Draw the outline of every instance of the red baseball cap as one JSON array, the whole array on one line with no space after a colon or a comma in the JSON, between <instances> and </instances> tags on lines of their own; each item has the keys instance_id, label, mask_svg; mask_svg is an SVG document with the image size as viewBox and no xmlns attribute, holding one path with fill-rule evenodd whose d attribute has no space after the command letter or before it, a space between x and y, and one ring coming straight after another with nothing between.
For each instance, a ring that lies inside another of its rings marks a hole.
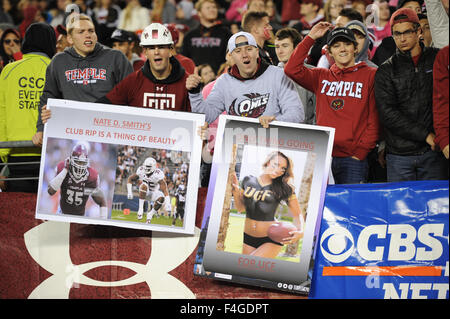
<instances>
[{"instance_id":1,"label":"red baseball cap","mask_svg":"<svg viewBox=\"0 0 450 319\"><path fill-rule=\"evenodd\" d=\"M60 34L67 35L67 30L65 26L61 24L60 24L56 26L56 31L58 32L58 36Z\"/></svg>"},{"instance_id":2,"label":"red baseball cap","mask_svg":"<svg viewBox=\"0 0 450 319\"><path fill-rule=\"evenodd\" d=\"M417 24L420 24L419 19L417 13L413 10L409 8L403 8L396 10L392 15L390 21L391 28L396 24L398 23L409 22Z\"/></svg>"}]
</instances>

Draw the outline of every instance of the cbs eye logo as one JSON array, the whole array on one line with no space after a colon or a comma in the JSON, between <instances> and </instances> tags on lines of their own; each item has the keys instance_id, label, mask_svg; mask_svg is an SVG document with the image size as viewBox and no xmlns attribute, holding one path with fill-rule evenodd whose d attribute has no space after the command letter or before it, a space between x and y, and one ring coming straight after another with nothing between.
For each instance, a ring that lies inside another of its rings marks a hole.
<instances>
[{"instance_id":1,"label":"cbs eye logo","mask_svg":"<svg viewBox=\"0 0 450 319\"><path fill-rule=\"evenodd\" d=\"M352 234L345 228L340 226L334 226L329 228L323 233L320 241L320 245L321 251L324 257L330 261L334 263L340 263L346 260L353 253L354 241Z\"/></svg>"}]
</instances>

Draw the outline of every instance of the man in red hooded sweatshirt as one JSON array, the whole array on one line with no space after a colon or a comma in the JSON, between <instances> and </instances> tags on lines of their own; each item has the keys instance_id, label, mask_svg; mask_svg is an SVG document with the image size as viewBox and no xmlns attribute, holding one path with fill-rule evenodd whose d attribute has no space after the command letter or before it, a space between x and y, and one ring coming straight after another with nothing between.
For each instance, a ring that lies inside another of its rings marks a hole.
<instances>
[{"instance_id":1,"label":"man in red hooded sweatshirt","mask_svg":"<svg viewBox=\"0 0 450 319\"><path fill-rule=\"evenodd\" d=\"M166 110L190 112L190 103L187 91L185 85L188 74L177 59L172 56L173 40L170 32L166 27L159 23L153 23L145 28L141 36L141 40L140 44L143 48L147 59L143 67L139 70L132 73L120 82L108 93L95 102L101 103L131 106Z\"/></svg>"},{"instance_id":2,"label":"man in red hooded sweatshirt","mask_svg":"<svg viewBox=\"0 0 450 319\"><path fill-rule=\"evenodd\" d=\"M329 33L327 40L328 49L335 62L330 69L317 68L309 69L303 64L315 40L323 36L333 26L327 22L320 22L313 27L308 35L297 47L285 67L285 73L297 83L303 87L315 93L317 101L316 111L317 125L333 127L336 129L333 151L332 172L336 183L341 184L361 183L366 182L368 170L367 155L376 145L379 133L379 123L374 94L374 80L376 69L368 66L365 62L355 62L356 49L357 45L353 32L347 28L336 28Z\"/></svg>"},{"instance_id":3,"label":"man in red hooded sweatshirt","mask_svg":"<svg viewBox=\"0 0 450 319\"><path fill-rule=\"evenodd\" d=\"M435 59L433 70L433 124L436 134L434 141L440 148L447 160L449 157L449 84L449 45L447 45L438 52Z\"/></svg>"}]
</instances>

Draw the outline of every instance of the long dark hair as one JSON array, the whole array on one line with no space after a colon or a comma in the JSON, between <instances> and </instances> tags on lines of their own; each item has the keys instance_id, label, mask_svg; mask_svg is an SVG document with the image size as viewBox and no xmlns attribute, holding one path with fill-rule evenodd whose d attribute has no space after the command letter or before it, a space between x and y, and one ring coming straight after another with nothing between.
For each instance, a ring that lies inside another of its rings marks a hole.
<instances>
[{"instance_id":1,"label":"long dark hair","mask_svg":"<svg viewBox=\"0 0 450 319\"><path fill-rule=\"evenodd\" d=\"M279 151L274 151L269 154L263 164L263 169L267 166L271 160L277 156L283 157L287 162L287 166L285 172L280 176L272 180L272 191L277 201L286 200L293 194L294 190L292 184L289 183L293 176L293 164L290 158L283 153Z\"/></svg>"},{"instance_id":2,"label":"long dark hair","mask_svg":"<svg viewBox=\"0 0 450 319\"><path fill-rule=\"evenodd\" d=\"M14 56L9 56L5 51L4 49L3 42L6 37L6 35L10 33L14 33L18 38L21 43L22 39L20 35L19 31L13 28L9 28L5 30L0 38L0 56L2 67L1 65L0 69L10 62L14 62L15 61L13 57Z\"/></svg>"}]
</instances>

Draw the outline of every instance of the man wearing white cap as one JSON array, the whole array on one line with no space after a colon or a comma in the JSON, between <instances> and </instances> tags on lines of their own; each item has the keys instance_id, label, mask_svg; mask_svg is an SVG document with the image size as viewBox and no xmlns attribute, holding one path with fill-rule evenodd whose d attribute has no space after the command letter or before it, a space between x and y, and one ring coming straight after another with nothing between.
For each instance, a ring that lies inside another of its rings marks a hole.
<instances>
[{"instance_id":1,"label":"man wearing white cap","mask_svg":"<svg viewBox=\"0 0 450 319\"><path fill-rule=\"evenodd\" d=\"M158 23L153 23L145 28L141 36L141 40L140 44L143 48L147 59L144 65L141 69L130 74L111 89L109 93L94 102L100 103L124 105L157 109L190 112L190 105L187 91L185 86L187 74L176 58L172 56L171 49L173 46L173 42L170 31L164 26ZM47 109L43 109L41 115L43 123L46 123L51 116L51 111Z\"/></svg>"},{"instance_id":2,"label":"man wearing white cap","mask_svg":"<svg viewBox=\"0 0 450 319\"><path fill-rule=\"evenodd\" d=\"M157 23L153 23L145 28L141 36L140 44L143 48L147 59L143 67L139 70L131 74L117 85L104 97L96 101L102 103L125 105L177 111L190 111L190 106L187 91L185 85L187 74L184 69L176 58L172 56L171 50L174 44L171 33L164 25Z\"/></svg>"},{"instance_id":3,"label":"man wearing white cap","mask_svg":"<svg viewBox=\"0 0 450 319\"><path fill-rule=\"evenodd\" d=\"M230 115L258 118L264 127L268 127L269 122L275 120L299 123L304 122L304 110L294 85L281 69L268 64L260 59L257 44L253 36L246 32L238 32L229 38L228 47L234 66L229 69L227 73L220 76L208 97L204 101L200 92L201 79L196 72L188 77L186 83L193 112L205 113L207 123L212 123L217 117L225 111Z\"/></svg>"}]
</instances>

